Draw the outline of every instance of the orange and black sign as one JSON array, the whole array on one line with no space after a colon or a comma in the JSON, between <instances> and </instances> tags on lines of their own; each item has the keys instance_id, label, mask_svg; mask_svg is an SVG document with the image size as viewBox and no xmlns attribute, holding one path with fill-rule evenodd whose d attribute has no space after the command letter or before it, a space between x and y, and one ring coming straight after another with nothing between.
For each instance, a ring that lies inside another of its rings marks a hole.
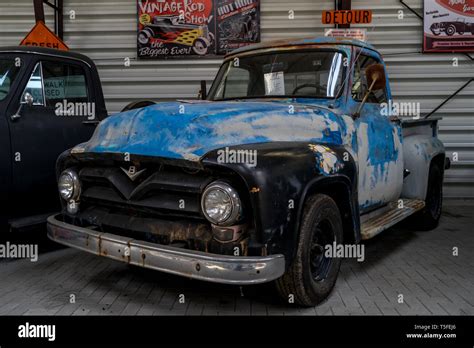
<instances>
[{"instance_id":1,"label":"orange and black sign","mask_svg":"<svg viewBox=\"0 0 474 348\"><path fill-rule=\"evenodd\" d=\"M31 46L51 48L65 51L69 50L68 46L53 33L42 21L38 21L31 31L25 37L20 44L24 46Z\"/></svg>"},{"instance_id":2,"label":"orange and black sign","mask_svg":"<svg viewBox=\"0 0 474 348\"><path fill-rule=\"evenodd\" d=\"M322 16L322 24L336 24L340 25L355 24L367 24L371 23L372 19L372 10L332 10L330 11L323 11Z\"/></svg>"}]
</instances>

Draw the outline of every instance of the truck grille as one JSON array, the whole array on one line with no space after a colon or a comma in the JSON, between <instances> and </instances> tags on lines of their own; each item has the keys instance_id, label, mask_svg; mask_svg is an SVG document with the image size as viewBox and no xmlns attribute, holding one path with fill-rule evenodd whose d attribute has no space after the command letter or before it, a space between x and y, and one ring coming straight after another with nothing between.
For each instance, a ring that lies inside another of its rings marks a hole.
<instances>
[{"instance_id":1,"label":"truck grille","mask_svg":"<svg viewBox=\"0 0 474 348\"><path fill-rule=\"evenodd\" d=\"M188 173L179 168L146 168L136 179L132 180L121 167L85 167L80 170L79 174L82 184L81 207L93 206L98 207L115 207L153 215L180 216L191 218L203 219L200 208L200 195L213 178L201 172Z\"/></svg>"}]
</instances>

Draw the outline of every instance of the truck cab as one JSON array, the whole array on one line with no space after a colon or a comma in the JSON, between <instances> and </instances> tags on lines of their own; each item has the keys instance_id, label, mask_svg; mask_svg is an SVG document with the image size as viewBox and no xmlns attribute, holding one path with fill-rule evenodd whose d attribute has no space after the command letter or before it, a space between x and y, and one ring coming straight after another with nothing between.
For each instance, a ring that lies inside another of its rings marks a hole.
<instances>
[{"instance_id":1,"label":"truck cab","mask_svg":"<svg viewBox=\"0 0 474 348\"><path fill-rule=\"evenodd\" d=\"M388 77L382 57L372 45L356 40L329 38L309 38L262 43L237 50L225 58L206 99L162 103L116 115L101 122L91 139L63 154L58 161L59 187L63 205L62 213L48 217L48 234L51 240L102 256L144 267L207 281L243 285L273 282L285 302L291 295L297 305L314 306L326 298L335 284L342 258L329 250L355 246L405 219L412 218L414 226L424 229L436 228L441 214L443 175L446 161L444 148L437 136L437 119L422 118L419 114L401 115L392 99Z\"/></svg>"},{"instance_id":2,"label":"truck cab","mask_svg":"<svg viewBox=\"0 0 474 348\"><path fill-rule=\"evenodd\" d=\"M55 165L57 157L64 151L90 138L98 122L107 116L100 81L94 63L88 58L80 54L30 46L26 47L0 47L0 157L2 164L0 168L0 197L2 209L0 216L2 227L21 228L46 221L46 217L60 207L56 189Z\"/></svg>"}]
</instances>

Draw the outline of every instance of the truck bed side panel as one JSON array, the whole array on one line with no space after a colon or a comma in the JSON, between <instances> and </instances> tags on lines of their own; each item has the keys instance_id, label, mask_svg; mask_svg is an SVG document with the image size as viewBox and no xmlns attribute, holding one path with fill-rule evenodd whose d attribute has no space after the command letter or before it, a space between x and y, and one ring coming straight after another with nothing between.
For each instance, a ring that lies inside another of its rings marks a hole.
<instances>
[{"instance_id":1,"label":"truck bed side panel","mask_svg":"<svg viewBox=\"0 0 474 348\"><path fill-rule=\"evenodd\" d=\"M421 120L417 122L402 123L404 139L403 143L404 161L404 168L409 170L410 174L404 179L404 183L402 191L401 198L408 198L425 200L427 187L430 164L433 158L440 154L444 154L445 150L443 144L437 137L437 119L427 121Z\"/></svg>"}]
</instances>

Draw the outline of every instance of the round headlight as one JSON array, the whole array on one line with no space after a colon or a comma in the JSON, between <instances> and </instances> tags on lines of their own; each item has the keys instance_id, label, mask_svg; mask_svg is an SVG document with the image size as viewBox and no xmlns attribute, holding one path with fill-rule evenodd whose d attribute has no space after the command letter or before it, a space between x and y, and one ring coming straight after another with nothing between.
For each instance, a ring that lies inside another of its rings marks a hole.
<instances>
[{"instance_id":1,"label":"round headlight","mask_svg":"<svg viewBox=\"0 0 474 348\"><path fill-rule=\"evenodd\" d=\"M81 192L80 183L79 179L76 173L72 170L69 169L62 172L59 178L58 183L58 189L60 194L63 199L67 201L72 200L77 200L79 197Z\"/></svg>"},{"instance_id":2,"label":"round headlight","mask_svg":"<svg viewBox=\"0 0 474 348\"><path fill-rule=\"evenodd\" d=\"M237 221L241 214L241 202L237 191L225 182L216 181L216 182L210 184L205 190L202 196L201 205L202 210L205 216L211 223L219 225L231 225Z\"/></svg>"}]
</instances>

